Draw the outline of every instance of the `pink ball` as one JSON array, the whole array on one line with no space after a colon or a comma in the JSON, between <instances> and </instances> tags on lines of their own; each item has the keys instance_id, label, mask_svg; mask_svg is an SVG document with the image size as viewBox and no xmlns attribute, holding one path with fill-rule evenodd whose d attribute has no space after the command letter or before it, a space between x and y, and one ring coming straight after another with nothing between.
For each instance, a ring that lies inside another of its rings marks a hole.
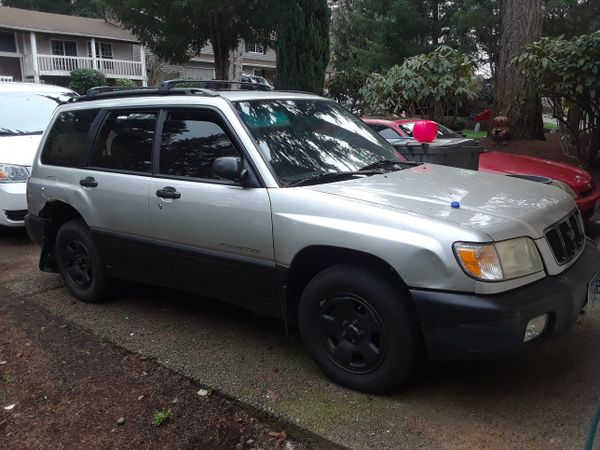
<instances>
[{"instance_id":1,"label":"pink ball","mask_svg":"<svg viewBox=\"0 0 600 450\"><path fill-rule=\"evenodd\" d=\"M428 143L432 142L436 139L438 131L438 126L435 122L427 120L416 121L413 128L413 137L419 142Z\"/></svg>"}]
</instances>

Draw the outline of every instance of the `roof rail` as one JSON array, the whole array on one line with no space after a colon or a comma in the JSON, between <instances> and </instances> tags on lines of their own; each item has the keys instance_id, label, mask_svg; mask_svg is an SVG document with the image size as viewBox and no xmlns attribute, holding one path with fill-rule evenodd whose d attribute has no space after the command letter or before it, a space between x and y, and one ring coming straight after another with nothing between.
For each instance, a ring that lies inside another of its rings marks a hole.
<instances>
[{"instance_id":1,"label":"roof rail","mask_svg":"<svg viewBox=\"0 0 600 450\"><path fill-rule=\"evenodd\" d=\"M231 86L240 86L240 90L257 90L270 91L274 89L269 86L257 83L223 80L195 80L178 79L174 80L170 80L162 82L158 90L162 92L167 92L179 85L198 84L202 84L203 88L214 91L225 90L231 90Z\"/></svg>"},{"instance_id":2,"label":"roof rail","mask_svg":"<svg viewBox=\"0 0 600 450\"><path fill-rule=\"evenodd\" d=\"M85 96L94 97L101 93L116 92L133 91L153 89L148 87L140 87L118 86L96 86L90 88L86 91Z\"/></svg>"},{"instance_id":3,"label":"roof rail","mask_svg":"<svg viewBox=\"0 0 600 450\"><path fill-rule=\"evenodd\" d=\"M77 102L115 98L133 97L165 95L201 95L214 97L219 95L218 93L209 89L191 88L164 89L153 87L131 87L109 86L97 86L87 90L85 95L75 97L73 101Z\"/></svg>"}]
</instances>

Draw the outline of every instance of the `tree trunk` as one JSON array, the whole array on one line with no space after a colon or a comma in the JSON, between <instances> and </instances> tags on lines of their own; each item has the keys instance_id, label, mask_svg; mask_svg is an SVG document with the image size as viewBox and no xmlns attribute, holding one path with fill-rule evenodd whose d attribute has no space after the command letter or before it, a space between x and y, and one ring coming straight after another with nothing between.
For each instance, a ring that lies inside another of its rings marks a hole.
<instances>
[{"instance_id":1,"label":"tree trunk","mask_svg":"<svg viewBox=\"0 0 600 450\"><path fill-rule=\"evenodd\" d=\"M215 79L220 80L229 80L229 74L230 50L225 42L218 36L214 36L210 41L213 48L214 57L215 75Z\"/></svg>"},{"instance_id":2,"label":"tree trunk","mask_svg":"<svg viewBox=\"0 0 600 450\"><path fill-rule=\"evenodd\" d=\"M498 61L494 91L496 115L505 115L509 117L511 133L514 138L545 140L542 119L541 100L535 84L521 76L511 63L512 59L520 55L524 46L540 38L542 25L542 0L501 0L501 8L502 22Z\"/></svg>"}]
</instances>

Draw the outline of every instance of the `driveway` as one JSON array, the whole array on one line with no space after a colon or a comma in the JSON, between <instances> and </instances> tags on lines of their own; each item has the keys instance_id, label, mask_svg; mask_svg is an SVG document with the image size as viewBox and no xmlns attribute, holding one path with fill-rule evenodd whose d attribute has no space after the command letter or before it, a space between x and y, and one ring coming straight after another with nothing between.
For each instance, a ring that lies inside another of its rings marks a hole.
<instances>
[{"instance_id":1,"label":"driveway","mask_svg":"<svg viewBox=\"0 0 600 450\"><path fill-rule=\"evenodd\" d=\"M28 242L23 232L0 232L0 293L18 296L35 303L91 332L128 350L156 358L164 365L209 386L242 403L267 412L340 445L352 448L432 448L447 449L470 448L503 448L554 449L583 448L593 414L600 399L600 306L596 308L566 336L519 354L476 361L433 364L416 384L402 392L388 396L369 396L342 388L324 378L306 354L299 339L285 339L282 323L181 292L123 283L111 303L90 305L72 301L57 275L40 273L37 268L38 249ZM600 224L589 229L600 242Z\"/></svg>"}]
</instances>

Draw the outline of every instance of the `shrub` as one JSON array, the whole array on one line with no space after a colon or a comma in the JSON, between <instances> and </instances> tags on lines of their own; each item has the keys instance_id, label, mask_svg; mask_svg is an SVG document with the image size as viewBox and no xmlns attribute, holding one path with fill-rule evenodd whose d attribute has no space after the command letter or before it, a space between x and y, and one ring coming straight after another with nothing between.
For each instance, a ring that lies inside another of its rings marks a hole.
<instances>
[{"instance_id":1,"label":"shrub","mask_svg":"<svg viewBox=\"0 0 600 450\"><path fill-rule=\"evenodd\" d=\"M99 71L92 69L76 69L71 72L71 79L69 87L80 94L84 94L89 88L97 86L106 86L106 77Z\"/></svg>"},{"instance_id":2,"label":"shrub","mask_svg":"<svg viewBox=\"0 0 600 450\"><path fill-rule=\"evenodd\" d=\"M459 132L466 128L467 122L464 117L456 116L445 116L443 117L435 117L434 119L451 130Z\"/></svg>"},{"instance_id":3,"label":"shrub","mask_svg":"<svg viewBox=\"0 0 600 450\"><path fill-rule=\"evenodd\" d=\"M457 111L465 100L476 98L473 79L475 60L472 56L442 45L432 52L407 58L400 66L395 65L384 75L375 74L371 75L360 92L365 102L373 111L378 109L388 112L398 113L405 109L411 115L417 114L426 115L431 111L443 116L452 111Z\"/></svg>"},{"instance_id":4,"label":"shrub","mask_svg":"<svg viewBox=\"0 0 600 450\"><path fill-rule=\"evenodd\" d=\"M132 80L128 79L117 79L114 84L114 86L121 87L136 87L138 86L136 82Z\"/></svg>"},{"instance_id":5,"label":"shrub","mask_svg":"<svg viewBox=\"0 0 600 450\"><path fill-rule=\"evenodd\" d=\"M583 165L592 164L600 150L600 86L598 82L600 78L600 30L590 34L580 36L567 40L562 37L554 38L544 38L525 47L523 53L512 61L520 72L535 83L541 93L552 105L553 115L557 120L564 137L562 141L565 154L573 153Z\"/></svg>"},{"instance_id":6,"label":"shrub","mask_svg":"<svg viewBox=\"0 0 600 450\"><path fill-rule=\"evenodd\" d=\"M369 76L369 73L359 68L355 68L347 71L342 70L335 73L331 79L327 83L328 94L337 102L347 107L354 112L358 109L357 107L361 101L360 90L365 84Z\"/></svg>"}]
</instances>

